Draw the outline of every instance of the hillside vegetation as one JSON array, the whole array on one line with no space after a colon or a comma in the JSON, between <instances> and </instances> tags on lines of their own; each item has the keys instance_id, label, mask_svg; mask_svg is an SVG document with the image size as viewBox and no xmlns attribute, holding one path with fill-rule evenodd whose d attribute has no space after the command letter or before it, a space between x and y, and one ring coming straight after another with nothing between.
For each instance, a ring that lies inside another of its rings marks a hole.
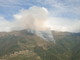
<instances>
[{"instance_id":1,"label":"hillside vegetation","mask_svg":"<svg viewBox=\"0 0 80 60\"><path fill-rule=\"evenodd\" d=\"M44 40L38 36L32 33L25 31L27 30L21 30L23 31L8 32L1 32L0 35L0 60L80 60L80 33L76 33L62 32L54 32L54 31L52 32L55 40L55 44L54 42L51 42Z\"/></svg>"}]
</instances>

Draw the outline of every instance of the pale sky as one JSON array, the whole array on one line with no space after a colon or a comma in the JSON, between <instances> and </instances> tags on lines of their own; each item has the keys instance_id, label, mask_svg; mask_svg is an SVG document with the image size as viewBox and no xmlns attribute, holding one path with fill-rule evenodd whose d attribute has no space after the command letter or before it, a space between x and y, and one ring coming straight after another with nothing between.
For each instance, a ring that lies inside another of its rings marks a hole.
<instances>
[{"instance_id":1,"label":"pale sky","mask_svg":"<svg viewBox=\"0 0 80 60\"><path fill-rule=\"evenodd\" d=\"M60 31L75 32L80 32L80 0L7 0L3 1L5 0L0 0L0 31L7 31L16 30L16 28L18 29L22 29L24 28L23 25L24 24L25 27L25 24L23 23L21 23L20 25L20 21L17 20L19 19L17 18L21 18L20 20L22 19L22 20L27 22L26 19L28 20L28 23L31 19L33 20L32 16L33 17L35 18L33 19L38 19L39 21L42 20L40 21L45 20L47 21L45 21L47 26L52 30ZM30 18L25 18L24 16L27 15L28 13ZM32 8L35 6L37 8ZM18 21L19 22L16 22L14 21ZM29 26L31 27L30 24ZM41 26L40 28L42 28ZM33 9L30 9L31 8Z\"/></svg>"}]
</instances>

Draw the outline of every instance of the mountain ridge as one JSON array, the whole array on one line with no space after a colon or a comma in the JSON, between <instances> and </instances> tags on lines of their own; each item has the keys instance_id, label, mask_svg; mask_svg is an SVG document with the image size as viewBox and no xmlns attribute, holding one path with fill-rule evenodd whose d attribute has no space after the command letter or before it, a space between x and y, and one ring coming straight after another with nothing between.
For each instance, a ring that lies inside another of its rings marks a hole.
<instances>
[{"instance_id":1,"label":"mountain ridge","mask_svg":"<svg viewBox=\"0 0 80 60\"><path fill-rule=\"evenodd\" d=\"M79 33L74 33L64 32L60 32L52 31L52 33L54 37L55 41L56 39L55 43L46 41L38 36L25 30L20 30L22 31L6 32L8 33L3 32L3 34L1 31L0 36L0 59L5 60L80 60L80 47L79 49L80 43L80 37Z\"/></svg>"}]
</instances>

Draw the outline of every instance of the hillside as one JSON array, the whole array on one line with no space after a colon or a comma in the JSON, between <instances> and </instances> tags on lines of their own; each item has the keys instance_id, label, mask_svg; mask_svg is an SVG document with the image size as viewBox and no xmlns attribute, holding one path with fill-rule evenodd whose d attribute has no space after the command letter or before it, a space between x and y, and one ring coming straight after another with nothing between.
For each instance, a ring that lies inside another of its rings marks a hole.
<instances>
[{"instance_id":1,"label":"hillside","mask_svg":"<svg viewBox=\"0 0 80 60\"><path fill-rule=\"evenodd\" d=\"M55 40L55 43L44 40L38 36L25 30L22 30L22 31L6 32L0 32L0 60L80 60L80 46L79 48L80 44L80 33L76 33L62 32L54 32L54 31L52 32Z\"/></svg>"}]
</instances>

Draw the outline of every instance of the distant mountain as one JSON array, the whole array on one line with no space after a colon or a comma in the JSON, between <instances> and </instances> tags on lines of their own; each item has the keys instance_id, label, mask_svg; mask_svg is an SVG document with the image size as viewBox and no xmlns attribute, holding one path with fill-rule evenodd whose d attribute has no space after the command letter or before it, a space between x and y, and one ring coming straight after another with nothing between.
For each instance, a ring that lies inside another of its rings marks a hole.
<instances>
[{"instance_id":1,"label":"distant mountain","mask_svg":"<svg viewBox=\"0 0 80 60\"><path fill-rule=\"evenodd\" d=\"M0 60L80 60L80 33L76 33L64 32L58 32L52 31L55 41L55 43L53 42L47 41L38 36L31 32L26 30L21 30L23 31L6 32L0 32Z\"/></svg>"}]
</instances>

